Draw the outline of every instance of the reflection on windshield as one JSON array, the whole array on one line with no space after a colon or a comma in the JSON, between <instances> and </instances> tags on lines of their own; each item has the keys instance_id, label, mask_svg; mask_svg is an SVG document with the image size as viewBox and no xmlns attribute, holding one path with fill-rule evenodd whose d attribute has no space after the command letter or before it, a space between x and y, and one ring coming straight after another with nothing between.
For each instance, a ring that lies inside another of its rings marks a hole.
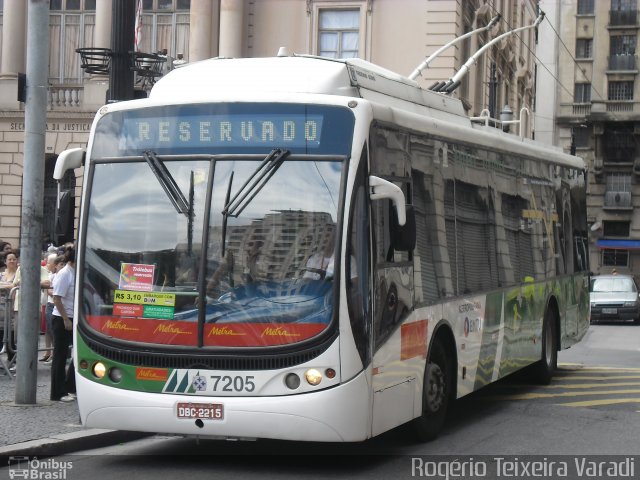
<instances>
[{"instance_id":1,"label":"reflection on windshield","mask_svg":"<svg viewBox=\"0 0 640 480\"><path fill-rule=\"evenodd\" d=\"M192 215L187 218L176 210L159 182L149 179L149 168L143 159L134 163L100 164L95 166L89 206L84 273L84 318L94 330L111 337L148 343L196 346L267 346L297 342L315 336L327 328L333 316L334 294L334 252L336 240L336 223L342 161L284 160L244 207L226 220L226 247L223 251L224 211L230 184L233 199L259 166L260 161L174 161L160 158L179 189L188 193ZM209 218L205 218L209 174L215 170ZM204 335L199 339L198 322L204 322ZM206 248L201 244L206 232ZM206 250L206 262L201 258Z\"/></svg>"},{"instance_id":2,"label":"reflection on windshield","mask_svg":"<svg viewBox=\"0 0 640 480\"><path fill-rule=\"evenodd\" d=\"M631 292L635 291L635 287L633 281L628 278L608 278L606 279L595 279L592 283L592 292Z\"/></svg>"}]
</instances>

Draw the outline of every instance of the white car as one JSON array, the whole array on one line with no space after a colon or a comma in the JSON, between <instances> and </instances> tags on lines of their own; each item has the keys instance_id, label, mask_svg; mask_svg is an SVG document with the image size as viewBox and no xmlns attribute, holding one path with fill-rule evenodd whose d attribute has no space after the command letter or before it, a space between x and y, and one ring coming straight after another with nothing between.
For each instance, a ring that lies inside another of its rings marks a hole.
<instances>
[{"instance_id":1,"label":"white car","mask_svg":"<svg viewBox=\"0 0 640 480\"><path fill-rule=\"evenodd\" d=\"M603 275L592 277L590 287L591 321L593 323L603 320L619 320L624 321L631 320L640 325L640 299L637 285L633 277L629 275L621 275L613 274L611 275Z\"/></svg>"}]
</instances>

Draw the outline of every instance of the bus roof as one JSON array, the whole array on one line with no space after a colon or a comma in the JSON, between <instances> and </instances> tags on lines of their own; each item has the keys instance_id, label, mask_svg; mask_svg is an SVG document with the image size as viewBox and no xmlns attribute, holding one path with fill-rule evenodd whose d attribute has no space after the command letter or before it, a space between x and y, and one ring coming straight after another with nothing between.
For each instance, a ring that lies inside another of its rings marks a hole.
<instances>
[{"instance_id":1,"label":"bus roof","mask_svg":"<svg viewBox=\"0 0 640 480\"><path fill-rule=\"evenodd\" d=\"M331 59L323 57L297 55L291 56L229 59L225 58L215 58L189 64L172 71L157 82L151 91L150 98L155 103L185 103L215 101L244 101L250 96L255 98L256 94L281 98L289 94L310 94L362 98L382 108L374 108L379 114L389 108L389 114L402 124L403 116L407 123L444 122L433 128L459 138L463 130L467 141L494 147L506 151L516 151L541 158L545 161L584 169L583 159L563 153L562 149L504 133L498 129L473 125L459 99L421 88L417 82L384 68L361 59Z\"/></svg>"},{"instance_id":2,"label":"bus roof","mask_svg":"<svg viewBox=\"0 0 640 480\"><path fill-rule=\"evenodd\" d=\"M259 90L261 94L302 93L357 97L389 105L394 101L405 102L429 108L427 114L458 123L470 124L460 100L422 89L415 81L371 63L357 58L340 60L311 56L287 56L281 57L229 59L216 58L193 63L172 71L158 82L151 91L150 99L183 102L198 100L218 99L221 95L227 99L240 98L248 92Z\"/></svg>"}]
</instances>

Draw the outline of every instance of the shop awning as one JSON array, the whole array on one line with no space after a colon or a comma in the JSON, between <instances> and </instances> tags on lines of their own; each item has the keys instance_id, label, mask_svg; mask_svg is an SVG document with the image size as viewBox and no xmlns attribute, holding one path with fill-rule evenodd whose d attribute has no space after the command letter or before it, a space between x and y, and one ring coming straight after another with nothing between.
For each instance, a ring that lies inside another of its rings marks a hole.
<instances>
[{"instance_id":1,"label":"shop awning","mask_svg":"<svg viewBox=\"0 0 640 480\"><path fill-rule=\"evenodd\" d=\"M596 243L597 247L601 249L623 249L627 250L640 249L640 240L635 240L619 239L621 240L613 239L598 239Z\"/></svg>"}]
</instances>

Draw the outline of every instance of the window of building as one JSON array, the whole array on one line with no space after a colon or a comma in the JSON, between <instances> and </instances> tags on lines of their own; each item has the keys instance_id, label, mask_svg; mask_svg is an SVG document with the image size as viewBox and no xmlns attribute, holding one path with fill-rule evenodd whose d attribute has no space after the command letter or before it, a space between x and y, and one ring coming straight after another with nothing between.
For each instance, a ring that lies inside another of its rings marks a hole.
<instances>
[{"instance_id":1,"label":"window of building","mask_svg":"<svg viewBox=\"0 0 640 480\"><path fill-rule=\"evenodd\" d=\"M610 81L608 85L608 100L616 101L619 100L633 100L634 81Z\"/></svg>"},{"instance_id":2,"label":"window of building","mask_svg":"<svg viewBox=\"0 0 640 480\"><path fill-rule=\"evenodd\" d=\"M360 10L334 10L324 9L319 11L318 38L318 52L320 56L335 58L353 58L359 56L359 40Z\"/></svg>"},{"instance_id":3,"label":"window of building","mask_svg":"<svg viewBox=\"0 0 640 480\"><path fill-rule=\"evenodd\" d=\"M168 55L175 58L178 53L182 53L188 62L189 38L189 27L190 19L189 10L190 0L145 0L143 3L141 36L139 48L141 52L152 53L160 52L166 49Z\"/></svg>"},{"instance_id":4,"label":"window of building","mask_svg":"<svg viewBox=\"0 0 640 480\"><path fill-rule=\"evenodd\" d=\"M95 11L96 7L96 0L50 0L50 11L71 11L90 10Z\"/></svg>"},{"instance_id":5,"label":"window of building","mask_svg":"<svg viewBox=\"0 0 640 480\"><path fill-rule=\"evenodd\" d=\"M147 12L152 11L189 10L190 6L191 0L143 0L143 11Z\"/></svg>"},{"instance_id":6,"label":"window of building","mask_svg":"<svg viewBox=\"0 0 640 480\"><path fill-rule=\"evenodd\" d=\"M591 129L586 127L576 127L572 129L573 139L574 143L577 148L588 148L590 145Z\"/></svg>"},{"instance_id":7,"label":"window of building","mask_svg":"<svg viewBox=\"0 0 640 480\"><path fill-rule=\"evenodd\" d=\"M636 68L635 56L637 39L637 35L617 35L610 38L610 46L609 69L612 70L635 70Z\"/></svg>"},{"instance_id":8,"label":"window of building","mask_svg":"<svg viewBox=\"0 0 640 480\"><path fill-rule=\"evenodd\" d=\"M594 0L578 0L577 11L578 15L586 15L593 14L594 12Z\"/></svg>"},{"instance_id":9,"label":"window of building","mask_svg":"<svg viewBox=\"0 0 640 480\"><path fill-rule=\"evenodd\" d=\"M76 9L77 4L68 0L64 3L59 0L56 10L51 7L49 17L49 79L52 84L82 83L83 73L80 67L80 56L75 50L79 47L92 47L95 23L95 11ZM91 6L95 10L95 1L84 0L79 7ZM66 10L67 3L72 6L73 10Z\"/></svg>"},{"instance_id":10,"label":"window of building","mask_svg":"<svg viewBox=\"0 0 640 480\"><path fill-rule=\"evenodd\" d=\"M601 264L604 266L617 266L624 267L628 266L629 260L629 251L621 249L602 249L602 257Z\"/></svg>"},{"instance_id":11,"label":"window of building","mask_svg":"<svg viewBox=\"0 0 640 480\"><path fill-rule=\"evenodd\" d=\"M631 175L618 172L607 175L606 182L606 188L604 202L604 207L614 209L628 209L633 207L631 183ZM621 161L628 161L628 158Z\"/></svg>"},{"instance_id":12,"label":"window of building","mask_svg":"<svg viewBox=\"0 0 640 480\"><path fill-rule=\"evenodd\" d=\"M613 125L606 126L603 136L604 156L606 162L617 162L626 163L631 162L635 159L637 147L634 132L634 128L633 124L620 123ZM630 186L630 177L628 174L629 180L629 188ZM619 175L613 173L610 175ZM627 192L632 190L623 190Z\"/></svg>"},{"instance_id":13,"label":"window of building","mask_svg":"<svg viewBox=\"0 0 640 480\"><path fill-rule=\"evenodd\" d=\"M588 59L592 58L592 51L593 39L576 39L576 58L581 59Z\"/></svg>"},{"instance_id":14,"label":"window of building","mask_svg":"<svg viewBox=\"0 0 640 480\"><path fill-rule=\"evenodd\" d=\"M634 55L636 50L637 36L635 35L619 35L617 36L611 36L610 41L610 55Z\"/></svg>"},{"instance_id":15,"label":"window of building","mask_svg":"<svg viewBox=\"0 0 640 480\"><path fill-rule=\"evenodd\" d=\"M574 86L574 103L590 103L591 99L591 83L576 83Z\"/></svg>"},{"instance_id":16,"label":"window of building","mask_svg":"<svg viewBox=\"0 0 640 480\"><path fill-rule=\"evenodd\" d=\"M576 58L590 58L593 50L593 38L580 38L576 40Z\"/></svg>"},{"instance_id":17,"label":"window of building","mask_svg":"<svg viewBox=\"0 0 640 480\"><path fill-rule=\"evenodd\" d=\"M632 26L637 24L637 4L636 0L611 0L611 9L609 13L609 21L611 26Z\"/></svg>"},{"instance_id":18,"label":"window of building","mask_svg":"<svg viewBox=\"0 0 640 480\"><path fill-rule=\"evenodd\" d=\"M626 11L636 10L637 6L637 0L611 0L611 10Z\"/></svg>"},{"instance_id":19,"label":"window of building","mask_svg":"<svg viewBox=\"0 0 640 480\"><path fill-rule=\"evenodd\" d=\"M631 192L631 175L629 174L616 172L611 174L607 175L606 184L606 191L611 192Z\"/></svg>"},{"instance_id":20,"label":"window of building","mask_svg":"<svg viewBox=\"0 0 640 480\"><path fill-rule=\"evenodd\" d=\"M604 237L629 237L630 229L630 221L603 221L603 233Z\"/></svg>"}]
</instances>

